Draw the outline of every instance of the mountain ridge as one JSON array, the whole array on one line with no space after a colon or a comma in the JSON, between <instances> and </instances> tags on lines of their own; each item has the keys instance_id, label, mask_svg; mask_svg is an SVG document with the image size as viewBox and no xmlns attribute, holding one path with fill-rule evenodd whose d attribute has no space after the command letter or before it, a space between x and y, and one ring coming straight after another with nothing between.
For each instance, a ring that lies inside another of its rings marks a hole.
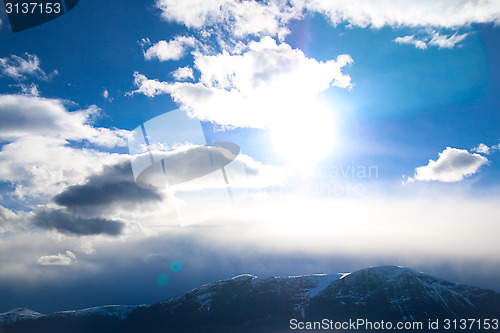
<instances>
[{"instance_id":1,"label":"mountain ridge","mask_svg":"<svg viewBox=\"0 0 500 333\"><path fill-rule=\"evenodd\" d=\"M64 322L63 328L74 333L78 332L78 325L92 324L92 332L113 333L144 332L290 332L290 320L314 322L326 319L337 322L362 318L373 321L382 320L393 322L419 322L426 323L430 320L458 319L462 318L489 319L500 318L500 294L494 291L455 283L406 268L395 266L380 266L367 268L350 273L334 274L318 274L294 276L259 278L249 274L238 275L230 279L212 282L148 306L137 306L121 316L112 313L112 307L100 307L93 311L86 309L87 317L74 315L86 310L63 312L43 317L22 320L3 326L5 333L24 333L48 330L40 329L49 324L52 333L57 333L58 323ZM476 329L469 332L495 331ZM450 332L450 330L433 330L433 332Z\"/></svg>"}]
</instances>

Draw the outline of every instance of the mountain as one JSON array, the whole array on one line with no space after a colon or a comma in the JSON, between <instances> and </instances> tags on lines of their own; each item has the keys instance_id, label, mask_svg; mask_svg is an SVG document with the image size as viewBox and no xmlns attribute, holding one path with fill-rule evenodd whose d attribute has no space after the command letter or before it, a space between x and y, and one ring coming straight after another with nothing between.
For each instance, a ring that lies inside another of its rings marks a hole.
<instances>
[{"instance_id":1,"label":"mountain","mask_svg":"<svg viewBox=\"0 0 500 333\"><path fill-rule=\"evenodd\" d=\"M117 305L108 305L110 306L97 307L80 310L66 311L59 312L49 315L45 315L26 309L19 309L21 312L29 314L10 322L6 321L0 321L0 333L8 333L12 332L21 333L47 332L54 333L87 333L91 332L96 333L104 333L108 332L132 312L144 306L144 305L125 306ZM0 318L5 315L12 316L11 311L2 315L1 313Z\"/></svg>"},{"instance_id":2,"label":"mountain","mask_svg":"<svg viewBox=\"0 0 500 333\"><path fill-rule=\"evenodd\" d=\"M14 309L9 311L5 313L1 313L0 316L0 325L6 325L22 320L39 318L44 316L43 314L24 308L17 308L19 309Z\"/></svg>"},{"instance_id":3,"label":"mountain","mask_svg":"<svg viewBox=\"0 0 500 333\"><path fill-rule=\"evenodd\" d=\"M404 332L428 332L429 319L439 327L431 332L500 332L493 319L500 320L500 294L493 291L453 283L405 268L390 266L384 266L364 269L350 274L318 275L260 278L250 275L241 275L231 279L211 283L153 305L131 308L114 317L111 308L102 307L98 312L85 310L60 313L33 319L26 319L3 326L5 333L30 332L85 332L100 332L117 333L140 332L290 332L292 328L312 328L307 331L329 328L337 332L335 325L359 323L358 332L387 331L389 323L395 331L396 324L418 325ZM481 320L473 322L472 329L459 330L462 318ZM383 319L386 330L377 327ZM354 331L353 325L342 329ZM489 323L489 330L480 330L479 325L485 329ZM458 330L452 329L455 322Z\"/></svg>"}]
</instances>

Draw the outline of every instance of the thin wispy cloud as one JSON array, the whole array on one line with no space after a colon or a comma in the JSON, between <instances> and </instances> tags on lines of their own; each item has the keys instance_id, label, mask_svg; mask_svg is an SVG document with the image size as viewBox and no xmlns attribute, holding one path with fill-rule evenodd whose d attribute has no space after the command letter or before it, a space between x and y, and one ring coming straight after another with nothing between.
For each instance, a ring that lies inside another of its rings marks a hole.
<instances>
[{"instance_id":1,"label":"thin wispy cloud","mask_svg":"<svg viewBox=\"0 0 500 333\"><path fill-rule=\"evenodd\" d=\"M422 49L423 50L427 49L427 45L426 41L416 39L414 35L409 35L402 37L398 37L394 39L394 42L400 44L409 44L414 46L418 49Z\"/></svg>"},{"instance_id":2,"label":"thin wispy cloud","mask_svg":"<svg viewBox=\"0 0 500 333\"><path fill-rule=\"evenodd\" d=\"M418 49L424 50L428 48L433 46L441 49L445 48L447 49L451 49L457 46L460 46L460 44L468 35L467 33L461 34L455 33L451 35L441 34L435 30L430 32L425 32L420 38L415 35L409 35L402 37L398 37L394 39L394 42L398 44L409 44L414 46Z\"/></svg>"},{"instance_id":3,"label":"thin wispy cloud","mask_svg":"<svg viewBox=\"0 0 500 333\"><path fill-rule=\"evenodd\" d=\"M72 252L70 251L66 251L66 252L62 254L60 253L56 255L53 255L41 256L37 261L38 264L44 266L64 266L71 265L72 263L77 261L76 255Z\"/></svg>"},{"instance_id":4,"label":"thin wispy cloud","mask_svg":"<svg viewBox=\"0 0 500 333\"><path fill-rule=\"evenodd\" d=\"M9 57L0 58L0 73L5 76L18 80L24 80L28 78L28 77L32 77L44 80L48 80L57 75L58 73L56 69L51 74L46 74L44 70L41 69L40 64L40 59L36 55L32 55L26 52L23 56L12 55Z\"/></svg>"}]
</instances>

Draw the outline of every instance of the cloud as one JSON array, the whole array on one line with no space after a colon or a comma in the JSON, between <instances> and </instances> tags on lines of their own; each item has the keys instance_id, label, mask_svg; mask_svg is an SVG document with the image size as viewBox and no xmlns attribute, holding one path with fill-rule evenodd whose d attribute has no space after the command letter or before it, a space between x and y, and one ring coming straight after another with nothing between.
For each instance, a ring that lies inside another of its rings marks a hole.
<instances>
[{"instance_id":1,"label":"cloud","mask_svg":"<svg viewBox=\"0 0 500 333\"><path fill-rule=\"evenodd\" d=\"M106 165L115 164L126 159L128 157L85 148L72 147L65 139L36 136L28 136L4 145L0 152L0 181L9 182L15 186L14 193L20 198L27 199L31 198L39 200L44 197L51 196L59 192L68 186L83 183L89 175L100 171Z\"/></svg>"},{"instance_id":2,"label":"cloud","mask_svg":"<svg viewBox=\"0 0 500 333\"><path fill-rule=\"evenodd\" d=\"M123 130L94 127L91 125L92 119L98 115L99 109L93 106L85 110L68 112L60 100L43 98L33 96L13 95L0 95L0 139L7 140L13 140L31 135L36 135L66 139L67 140L86 141L107 147L122 146L126 146L126 138L128 131Z\"/></svg>"},{"instance_id":3,"label":"cloud","mask_svg":"<svg viewBox=\"0 0 500 333\"><path fill-rule=\"evenodd\" d=\"M32 55L28 53L24 53L24 58L14 55L9 56L11 57L0 58L0 73L4 76L10 77L17 80L25 80L28 76L32 76L44 80L48 80L57 75L57 70L48 75L40 68L40 60L36 55Z\"/></svg>"},{"instance_id":4,"label":"cloud","mask_svg":"<svg viewBox=\"0 0 500 333\"><path fill-rule=\"evenodd\" d=\"M439 48L448 48L450 49L455 47L455 46L466 38L468 34L467 33L459 35L456 33L452 35L442 35L436 32L434 32L432 38L429 42L428 44L431 45L436 46Z\"/></svg>"},{"instance_id":5,"label":"cloud","mask_svg":"<svg viewBox=\"0 0 500 333\"><path fill-rule=\"evenodd\" d=\"M17 87L21 89L20 93L23 95L38 97L40 96L40 92L38 89L38 85L37 85L33 83L29 84L30 85L26 84L20 83L22 84L13 84L8 86L11 87Z\"/></svg>"},{"instance_id":6,"label":"cloud","mask_svg":"<svg viewBox=\"0 0 500 333\"><path fill-rule=\"evenodd\" d=\"M101 95L102 97L110 102L114 100L113 99L112 96L111 98L109 92L105 87Z\"/></svg>"},{"instance_id":7,"label":"cloud","mask_svg":"<svg viewBox=\"0 0 500 333\"><path fill-rule=\"evenodd\" d=\"M134 84L139 88L134 91L126 94L131 95L135 93L140 93L145 95L149 97L154 97L157 95L165 94L169 92L171 84L165 82L161 82L156 79L148 79L145 75L135 72L134 75Z\"/></svg>"},{"instance_id":8,"label":"cloud","mask_svg":"<svg viewBox=\"0 0 500 333\"><path fill-rule=\"evenodd\" d=\"M140 205L152 202L161 202L164 198L156 191L143 189L137 186L134 180L131 166L129 161L125 161L114 165L105 166L103 170L96 174L89 176L85 184L70 186L53 198L55 203L66 208L71 211L79 213L85 216L96 214L103 215L112 215L116 209L125 210L136 210Z\"/></svg>"},{"instance_id":9,"label":"cloud","mask_svg":"<svg viewBox=\"0 0 500 333\"><path fill-rule=\"evenodd\" d=\"M136 165L140 171L135 175L139 184L148 188L163 188L167 182L173 191L190 191L219 188L227 188L226 184L220 177L205 178L200 182L199 178L212 173L224 167L231 170L228 178L230 186L248 188L261 188L281 183L287 178L283 169L258 162L248 155L237 153L239 149L223 148L219 146L211 146L189 145L178 146L173 150L167 151L153 150L161 144L150 141L150 153L135 155L132 163ZM160 169L156 168L144 169L140 166L147 165L152 155L155 161L162 161L166 166L166 174ZM231 162L236 165L227 167Z\"/></svg>"},{"instance_id":10,"label":"cloud","mask_svg":"<svg viewBox=\"0 0 500 333\"><path fill-rule=\"evenodd\" d=\"M265 2L250 0L246 1L232 0L207 0L202 2L194 0L156 0L156 5L162 12L162 16L164 19L182 24L190 28L199 29L207 27L214 27L226 29L232 34L239 37L250 35L262 36L269 35L285 35L289 30L285 27L291 19L298 18L302 15L303 6L292 6L283 1L277 1L273 0Z\"/></svg>"},{"instance_id":11,"label":"cloud","mask_svg":"<svg viewBox=\"0 0 500 333\"><path fill-rule=\"evenodd\" d=\"M394 39L394 42L401 44L407 44L414 45L416 48L424 50L429 46L434 46L440 48L453 48L467 37L468 33L460 34L456 33L452 35L443 35L439 33L435 31L426 32L422 37L418 38L414 35L408 35L404 37L398 37Z\"/></svg>"},{"instance_id":12,"label":"cloud","mask_svg":"<svg viewBox=\"0 0 500 333\"><path fill-rule=\"evenodd\" d=\"M490 154L490 153L492 149L483 143L482 142L479 146L473 149L472 150L472 151L484 154ZM495 147L494 145L492 148Z\"/></svg>"},{"instance_id":13,"label":"cloud","mask_svg":"<svg viewBox=\"0 0 500 333\"><path fill-rule=\"evenodd\" d=\"M63 234L80 236L97 235L103 234L105 235L116 236L120 235L125 226L123 222L115 220L100 218L84 218L73 215L57 209L44 209L34 214L31 218L34 225L43 229L54 230Z\"/></svg>"},{"instance_id":14,"label":"cloud","mask_svg":"<svg viewBox=\"0 0 500 333\"><path fill-rule=\"evenodd\" d=\"M11 231L15 231L21 229L21 219L12 211L0 205L0 234Z\"/></svg>"},{"instance_id":15,"label":"cloud","mask_svg":"<svg viewBox=\"0 0 500 333\"><path fill-rule=\"evenodd\" d=\"M152 80L141 74L135 73L135 83L138 89L132 93L142 93L150 97L168 93L181 107L200 120L211 121L223 126L249 127L262 128L274 123L282 121L287 115L303 112L305 107L321 92L333 86L344 88L352 88L351 77L342 73L342 68L353 62L349 55L339 55L336 60L321 62L306 57L301 50L293 49L286 43L277 44L275 40L266 36L258 42L251 42L243 54L230 54L226 52L214 56L197 54L195 58L195 67L202 73L199 82L193 83L181 82L171 83Z\"/></svg>"},{"instance_id":16,"label":"cloud","mask_svg":"<svg viewBox=\"0 0 500 333\"><path fill-rule=\"evenodd\" d=\"M174 71L172 75L177 81L181 81L194 80L194 76L193 69L188 67L181 67Z\"/></svg>"},{"instance_id":17,"label":"cloud","mask_svg":"<svg viewBox=\"0 0 500 333\"><path fill-rule=\"evenodd\" d=\"M308 0L296 2L305 4L308 10L321 13L327 16L333 24L347 23L352 26L363 27L381 28L385 26L396 27L430 27L454 29L458 27L464 27L476 23L498 23L500 19L500 2L493 0L483 0L479 1L469 0L422 0L418 1L408 0L393 1L389 0L363 0L353 1L331 0Z\"/></svg>"},{"instance_id":18,"label":"cloud","mask_svg":"<svg viewBox=\"0 0 500 333\"><path fill-rule=\"evenodd\" d=\"M287 26L291 20L303 17L305 11L323 14L335 25L342 24L359 27L381 28L386 26L395 27L411 27L415 28L430 27L441 29L456 29L478 23L498 23L500 19L500 2L493 0L483 0L479 1L469 0L423 0L419 1L407 0L394 1L390 0L361 0L355 1L329 0L297 0L289 1L271 0L264 2L252 0L247 1L233 0L209 0L201 2L194 0L156 0L156 5L162 12L162 17L169 21L176 22L187 27L200 30L210 28L221 29L238 38L244 37L248 35L265 36L284 36L289 31Z\"/></svg>"},{"instance_id":19,"label":"cloud","mask_svg":"<svg viewBox=\"0 0 500 333\"><path fill-rule=\"evenodd\" d=\"M74 260L76 263L76 257L71 251L67 251L63 254L59 253L58 255L45 256L41 256L37 261L37 263L43 266L63 266L70 265Z\"/></svg>"},{"instance_id":20,"label":"cloud","mask_svg":"<svg viewBox=\"0 0 500 333\"><path fill-rule=\"evenodd\" d=\"M442 153L439 153L439 157L437 161L429 160L429 165L416 168L415 176L407 178L409 182L418 181L429 181L452 182L460 181L478 172L479 168L488 162L487 158L478 154L471 154L466 150L447 147Z\"/></svg>"},{"instance_id":21,"label":"cloud","mask_svg":"<svg viewBox=\"0 0 500 333\"><path fill-rule=\"evenodd\" d=\"M84 142L109 147L126 145L126 137L129 131L96 127L91 124L99 111L95 106L84 110L69 112L60 100L18 95L0 95L0 140L5 142L0 151L0 181L11 182L15 188L14 193L20 198L30 198L39 200L44 197L51 196L59 192L67 186L83 183L88 175L101 171L103 166L117 163L125 158L117 154L112 154L85 147L78 146L77 142Z\"/></svg>"},{"instance_id":22,"label":"cloud","mask_svg":"<svg viewBox=\"0 0 500 333\"><path fill-rule=\"evenodd\" d=\"M157 59L161 61L177 60L183 57L186 53L188 48L194 47L196 43L196 39L192 37L178 36L173 39L169 41L162 40L150 47L144 54L145 59L148 60Z\"/></svg>"},{"instance_id":23,"label":"cloud","mask_svg":"<svg viewBox=\"0 0 500 333\"><path fill-rule=\"evenodd\" d=\"M483 143L482 143L477 147L472 149L473 152L476 152L488 155L495 152L495 151L500 150L500 144L496 145L492 145L491 147L488 146Z\"/></svg>"},{"instance_id":24,"label":"cloud","mask_svg":"<svg viewBox=\"0 0 500 333\"><path fill-rule=\"evenodd\" d=\"M427 45L426 42L418 39L416 39L414 35L409 35L402 37L398 37L394 39L394 42L400 44L407 44L414 45L416 48L424 50L427 49Z\"/></svg>"}]
</instances>

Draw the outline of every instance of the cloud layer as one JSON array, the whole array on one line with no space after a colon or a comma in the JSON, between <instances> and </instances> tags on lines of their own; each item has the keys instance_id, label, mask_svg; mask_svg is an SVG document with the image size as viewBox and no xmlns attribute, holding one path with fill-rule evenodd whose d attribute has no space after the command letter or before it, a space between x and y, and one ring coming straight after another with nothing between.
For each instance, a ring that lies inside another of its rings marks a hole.
<instances>
[{"instance_id":1,"label":"cloud layer","mask_svg":"<svg viewBox=\"0 0 500 333\"><path fill-rule=\"evenodd\" d=\"M500 21L500 2L493 0L422 0L418 1L408 0L393 1L389 0L362 0L354 1L332 0L306 0L295 2L302 3L310 10L325 14L333 24L347 23L353 26L380 28L385 26L398 27L429 27L452 28L467 26L474 23L495 23Z\"/></svg>"},{"instance_id":2,"label":"cloud layer","mask_svg":"<svg viewBox=\"0 0 500 333\"><path fill-rule=\"evenodd\" d=\"M194 0L156 0L157 7L162 10L162 16L167 20L182 24L190 28L199 29L216 26L222 26L238 37L249 35L269 36L284 35L288 31L287 26L292 19L300 19L306 11L323 14L330 20L333 25L346 24L350 26L380 28L387 26L394 27L430 27L452 29L468 26L475 23L497 23L500 19L500 2L493 0L423 0L419 1L407 0L394 1L390 0L362 0L354 1L332 0L296 0L290 1L272 0L264 2L252 0L248 1L230 0L209 0L201 2Z\"/></svg>"}]
</instances>

